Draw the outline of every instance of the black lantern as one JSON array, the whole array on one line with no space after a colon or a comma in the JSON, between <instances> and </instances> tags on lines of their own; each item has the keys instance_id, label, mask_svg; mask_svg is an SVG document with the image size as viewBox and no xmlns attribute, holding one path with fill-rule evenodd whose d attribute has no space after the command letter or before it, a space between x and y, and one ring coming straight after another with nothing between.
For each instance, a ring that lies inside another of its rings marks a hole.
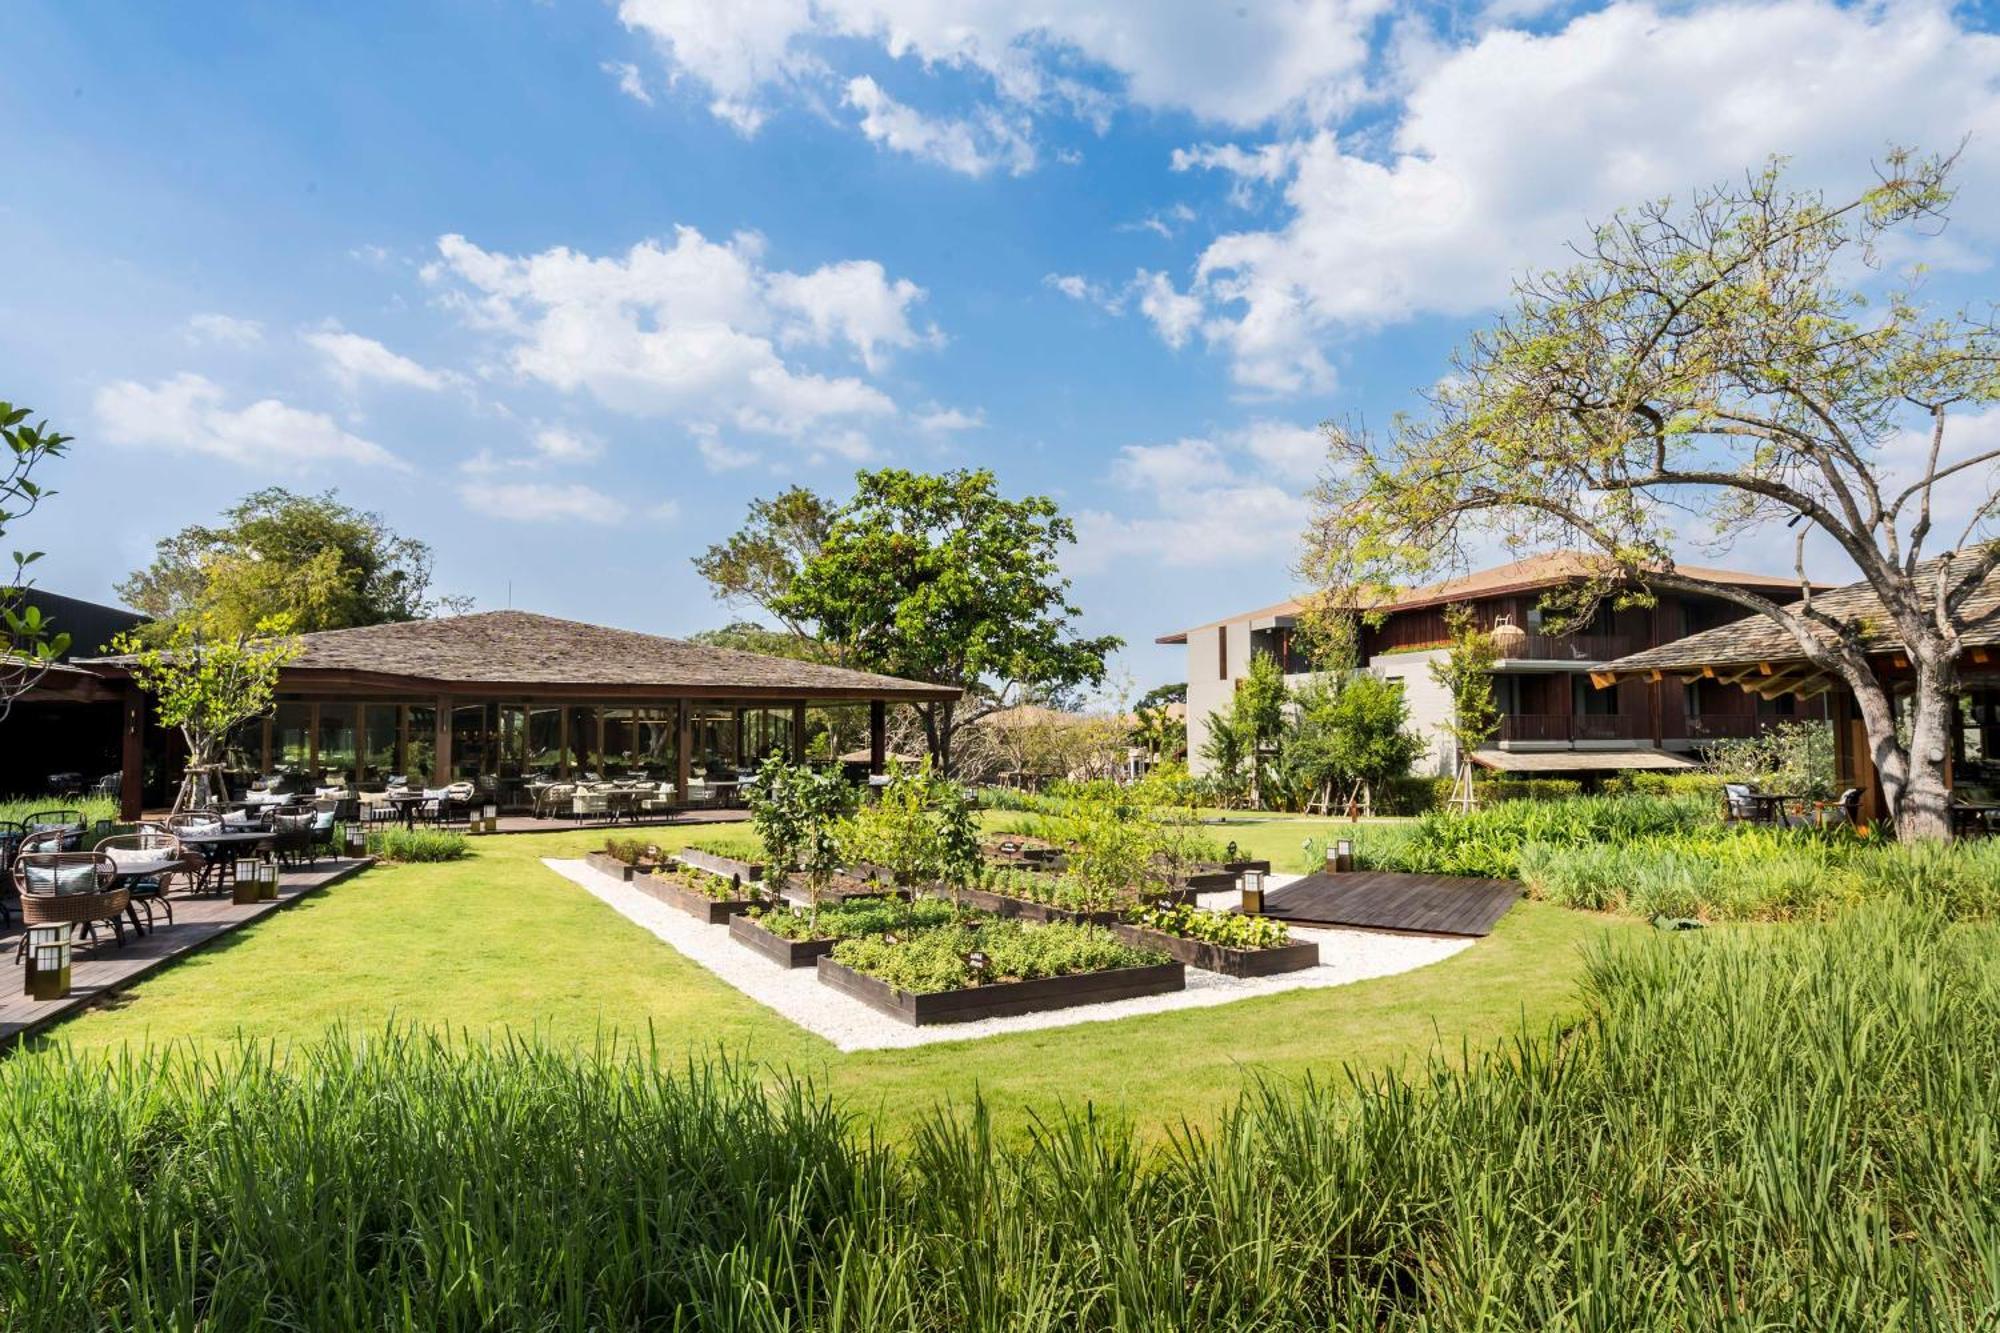
<instances>
[{"instance_id":1,"label":"black lantern","mask_svg":"<svg viewBox=\"0 0 2000 1333\"><path fill-rule=\"evenodd\" d=\"M70 993L74 923L64 923L27 926L25 994L34 1000L52 1000L64 998Z\"/></svg>"}]
</instances>

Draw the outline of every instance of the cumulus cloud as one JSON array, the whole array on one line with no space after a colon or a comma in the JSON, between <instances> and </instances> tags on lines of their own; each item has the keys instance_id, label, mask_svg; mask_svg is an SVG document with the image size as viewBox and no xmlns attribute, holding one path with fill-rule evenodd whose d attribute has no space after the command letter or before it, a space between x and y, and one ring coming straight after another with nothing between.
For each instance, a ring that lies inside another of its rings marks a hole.
<instances>
[{"instance_id":1,"label":"cumulus cloud","mask_svg":"<svg viewBox=\"0 0 2000 1333\"><path fill-rule=\"evenodd\" d=\"M1203 0L1108 0L1088 6L1042 0L978 0L944 5L934 0L745 0L723 6L694 0L621 0L620 21L653 41L672 74L708 90L710 111L745 132L755 133L773 102L789 93L810 99L829 83L848 82L830 66L845 43L864 42L917 69L969 71L986 79L1004 104L1078 114L1101 130L1111 111L1103 85L1117 86L1116 99L1144 109L1185 113L1231 127L1251 127L1281 115L1323 116L1360 95L1360 73L1369 55L1368 34L1387 0L1297 0L1286 4L1222 5Z\"/></svg>"},{"instance_id":2,"label":"cumulus cloud","mask_svg":"<svg viewBox=\"0 0 2000 1333\"><path fill-rule=\"evenodd\" d=\"M562 483L469 481L460 487L460 496L469 509L490 517L517 522L546 522L564 520L599 523L615 523L623 520L629 511L626 505L582 483Z\"/></svg>"},{"instance_id":3,"label":"cumulus cloud","mask_svg":"<svg viewBox=\"0 0 2000 1333\"><path fill-rule=\"evenodd\" d=\"M619 413L781 436L824 435L831 424L892 416L897 409L889 395L860 376L815 370L784 354L801 347L843 349L871 373L880 368L888 350L933 340L910 326L909 310L925 293L913 283L892 279L872 260L829 264L804 275L766 268L760 238L746 233L718 243L685 226L668 243L648 239L620 255L593 256L562 248L519 256L487 251L456 234L440 238L438 259L425 273L469 323L500 338L507 363L519 374L567 392L586 392Z\"/></svg>"},{"instance_id":4,"label":"cumulus cloud","mask_svg":"<svg viewBox=\"0 0 2000 1333\"><path fill-rule=\"evenodd\" d=\"M1109 473L1113 491L1129 498L1125 511L1087 510L1077 515L1078 547L1071 564L1077 573L1096 572L1121 561L1137 560L1172 568L1286 561L1309 515L1301 481L1316 470L1323 447L1316 432L1283 421L1259 420L1233 430L1161 444L1130 445L1122 448Z\"/></svg>"},{"instance_id":5,"label":"cumulus cloud","mask_svg":"<svg viewBox=\"0 0 2000 1333\"><path fill-rule=\"evenodd\" d=\"M982 428L987 424L982 411L969 413L957 408L936 407L915 416L914 423L921 432L936 435L945 435Z\"/></svg>"},{"instance_id":6,"label":"cumulus cloud","mask_svg":"<svg viewBox=\"0 0 2000 1333\"><path fill-rule=\"evenodd\" d=\"M346 431L325 414L294 408L274 398L261 399L241 408L229 408L222 387L198 374L185 373L151 386L124 380L100 387L94 398L94 415L104 438L115 444L169 449L215 457L236 463L292 472L323 465L404 466L381 446Z\"/></svg>"},{"instance_id":7,"label":"cumulus cloud","mask_svg":"<svg viewBox=\"0 0 2000 1333\"><path fill-rule=\"evenodd\" d=\"M302 334L303 340L321 354L328 372L345 387L352 390L365 383L383 383L434 391L442 389L453 381L450 375L426 367L411 359L393 351L377 340L347 331L334 321L321 328Z\"/></svg>"},{"instance_id":8,"label":"cumulus cloud","mask_svg":"<svg viewBox=\"0 0 2000 1333\"><path fill-rule=\"evenodd\" d=\"M263 332L262 326L258 321L217 313L209 312L192 315L183 327L183 335L189 343L199 345L205 344L246 348L262 342Z\"/></svg>"},{"instance_id":9,"label":"cumulus cloud","mask_svg":"<svg viewBox=\"0 0 2000 1333\"><path fill-rule=\"evenodd\" d=\"M851 78L845 92L845 104L862 113L858 125L865 138L884 147L976 178L1002 166L1016 176L1032 170L1037 159L1034 146L1023 126L993 107L982 108L975 118L933 117L895 100L869 76Z\"/></svg>"},{"instance_id":10,"label":"cumulus cloud","mask_svg":"<svg viewBox=\"0 0 2000 1333\"><path fill-rule=\"evenodd\" d=\"M636 65L628 62L607 61L600 64L601 71L614 77L619 92L649 107L654 105L654 99L644 82L641 72Z\"/></svg>"},{"instance_id":11,"label":"cumulus cloud","mask_svg":"<svg viewBox=\"0 0 2000 1333\"><path fill-rule=\"evenodd\" d=\"M1333 336L1427 313L1463 315L1489 309L1506 295L1511 274L1566 261L1564 245L1619 207L1738 175L1771 153L1788 154L1799 180L1844 189L1868 183L1868 159L1893 142L1949 148L1971 133L1962 171L1961 226L1982 227L2000 179L2000 39L1963 29L1946 9L1919 5L1844 7L1820 0L1682 10L1623 2L1579 17L1545 36L1498 28L1424 66L1410 86L1384 151L1370 154L1327 128L1258 148L1206 145L1175 155L1176 168L1222 170L1242 181L1283 184L1283 225L1220 236L1199 257L1190 290L1206 307L1203 335L1230 357L1236 381L1251 390L1284 393L1325 389L1332 378L1322 347ZM1160 330L1187 337L1184 322Z\"/></svg>"}]
</instances>

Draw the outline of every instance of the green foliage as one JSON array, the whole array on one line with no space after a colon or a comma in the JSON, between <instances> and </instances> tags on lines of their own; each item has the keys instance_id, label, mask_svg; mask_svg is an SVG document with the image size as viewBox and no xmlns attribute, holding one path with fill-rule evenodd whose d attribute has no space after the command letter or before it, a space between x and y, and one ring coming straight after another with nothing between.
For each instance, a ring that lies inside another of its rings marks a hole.
<instances>
[{"instance_id":1,"label":"green foliage","mask_svg":"<svg viewBox=\"0 0 2000 1333\"><path fill-rule=\"evenodd\" d=\"M4 720L15 701L41 680L51 663L69 651L70 637L26 600L33 583L29 570L43 557L39 550L13 550L10 574L0 582L0 720ZM29 423L30 409L0 400L0 538L54 492L33 479L37 466L65 455L74 438L50 429L45 421Z\"/></svg>"},{"instance_id":2,"label":"green foliage","mask_svg":"<svg viewBox=\"0 0 2000 1333\"><path fill-rule=\"evenodd\" d=\"M667 860L669 854L660 849L655 840L644 836L616 834L605 837L604 852L627 865L657 863Z\"/></svg>"},{"instance_id":3,"label":"green foliage","mask_svg":"<svg viewBox=\"0 0 2000 1333\"><path fill-rule=\"evenodd\" d=\"M92 795L64 797L43 795L0 798L0 822L25 822L30 814L53 810L73 810L81 814L86 824L94 824L100 820L116 821L119 817L118 801L114 798Z\"/></svg>"},{"instance_id":4,"label":"green foliage","mask_svg":"<svg viewBox=\"0 0 2000 1333\"><path fill-rule=\"evenodd\" d=\"M1498 657L1498 647L1490 634L1478 627L1471 609L1463 604L1448 607L1445 614L1449 645L1445 656L1429 663L1429 675L1450 696L1451 712L1439 728L1454 746L1464 797L1471 798L1471 758L1498 730L1500 713L1492 689L1492 668Z\"/></svg>"},{"instance_id":5,"label":"green foliage","mask_svg":"<svg viewBox=\"0 0 2000 1333\"><path fill-rule=\"evenodd\" d=\"M1111 900L1136 892L1153 877L1154 839L1135 791L1108 781L1066 785L1060 788L1066 807L1058 822L1060 842L1068 847L1067 877L1095 897Z\"/></svg>"},{"instance_id":6,"label":"green foliage","mask_svg":"<svg viewBox=\"0 0 2000 1333\"><path fill-rule=\"evenodd\" d=\"M1668 772L1636 770L1613 775L1601 783L1601 790L1607 794L1632 793L1655 795L1705 795L1720 801L1723 779L1720 775L1708 772Z\"/></svg>"},{"instance_id":7,"label":"green foliage","mask_svg":"<svg viewBox=\"0 0 2000 1333\"><path fill-rule=\"evenodd\" d=\"M0 1305L20 1327L406 1328L1179 1329L1368 1329L1391 1333L1524 1333L1528 1330L1973 1329L1988 1325L2000 1255L1988 1144L2000 1107L2000 952L1993 927L1949 927L1934 914L1886 902L1826 925L1653 937L1589 955L1584 1019L1489 1050L1438 1050L1411 1071L1261 1085L1229 1110L1148 1146L1118 1116L1077 1108L1010 1138L979 1103L951 1107L894 1144L855 1129L851 1108L759 1060L674 1066L649 1047L573 1053L522 1041L458 1045L397 1030L217 1051L135 1047L110 1060L59 1046L21 1053L1 1067Z\"/></svg>"},{"instance_id":8,"label":"green foliage","mask_svg":"<svg viewBox=\"0 0 2000 1333\"><path fill-rule=\"evenodd\" d=\"M1358 783L1368 784L1371 794L1407 774L1426 747L1422 738L1408 729L1409 713L1403 690L1397 684L1363 671L1310 679L1292 693L1294 707L1281 736L1272 784L1281 795L1276 801L1267 796L1265 805L1288 809L1302 808L1321 791L1343 796Z\"/></svg>"},{"instance_id":9,"label":"green foliage","mask_svg":"<svg viewBox=\"0 0 2000 1333\"><path fill-rule=\"evenodd\" d=\"M299 652L289 621L269 617L248 628L235 628L226 618L205 611L187 614L158 628L159 633L120 635L113 647L132 656L130 670L134 681L154 698L154 716L159 725L180 728L187 743L190 765L212 765L219 762L228 733L240 723L264 714L272 707L280 669Z\"/></svg>"},{"instance_id":10,"label":"green foliage","mask_svg":"<svg viewBox=\"0 0 2000 1333\"><path fill-rule=\"evenodd\" d=\"M386 861L401 862L435 862L456 861L469 855L468 837L460 833L442 829L389 826L370 830L367 837L368 854Z\"/></svg>"},{"instance_id":11,"label":"green foliage","mask_svg":"<svg viewBox=\"0 0 2000 1333\"><path fill-rule=\"evenodd\" d=\"M843 939L882 934L914 932L944 925L960 918L952 903L934 899L918 899L906 904L898 899L853 900L819 911L816 922L810 914L788 906L770 909L752 908L748 914L766 929L788 940Z\"/></svg>"},{"instance_id":12,"label":"green foliage","mask_svg":"<svg viewBox=\"0 0 2000 1333\"><path fill-rule=\"evenodd\" d=\"M856 790L839 772L789 764L775 755L764 762L750 791L751 819L770 862L766 873L781 884L793 870L805 875L813 914L825 885L844 865L845 820L856 802Z\"/></svg>"},{"instance_id":13,"label":"green foliage","mask_svg":"<svg viewBox=\"0 0 2000 1333\"><path fill-rule=\"evenodd\" d=\"M778 619L794 644L817 644L810 621L796 618L788 601L800 570L818 558L834 517L834 507L806 488L794 486L770 500L753 499L744 527L725 541L711 546L693 561L697 572L709 583L717 598L733 606L753 605ZM770 651L770 647L719 641L721 646L744 647L754 651ZM761 640L772 633L757 626L732 626L730 630L752 629ZM803 655L788 651L779 655Z\"/></svg>"},{"instance_id":14,"label":"green foliage","mask_svg":"<svg viewBox=\"0 0 2000 1333\"><path fill-rule=\"evenodd\" d=\"M1717 740L1708 746L1707 767L1723 781L1746 783L1760 790L1787 793L1821 801L1837 795L1838 778L1832 724L1823 721L1803 720L1773 724L1754 737Z\"/></svg>"},{"instance_id":15,"label":"green foliage","mask_svg":"<svg viewBox=\"0 0 2000 1333\"><path fill-rule=\"evenodd\" d=\"M1655 834L1678 834L1706 826L1721 828L1717 805L1703 797L1651 797L1627 795L1502 802L1464 814L1433 812L1403 826L1359 826L1352 834L1362 868L1494 878L1517 878L1520 849L1531 843L1567 846L1631 842ZM1324 859L1323 839L1308 844L1306 866L1317 869Z\"/></svg>"},{"instance_id":16,"label":"green foliage","mask_svg":"<svg viewBox=\"0 0 2000 1333\"><path fill-rule=\"evenodd\" d=\"M1156 905L1142 909L1132 918L1135 924L1179 937L1202 941L1233 949L1258 950L1283 946L1291 942L1290 932L1283 923L1268 918L1209 911L1189 905L1162 907Z\"/></svg>"},{"instance_id":17,"label":"green foliage","mask_svg":"<svg viewBox=\"0 0 2000 1333\"><path fill-rule=\"evenodd\" d=\"M992 984L1141 966L1166 961L1163 955L1126 946L1104 928L1060 923L1032 925L1012 920L988 920L933 929L890 942L878 936L843 940L831 952L836 961L907 992L922 994ZM982 952L987 959L984 969L975 966L971 957Z\"/></svg>"},{"instance_id":18,"label":"green foliage","mask_svg":"<svg viewBox=\"0 0 2000 1333\"><path fill-rule=\"evenodd\" d=\"M153 562L117 586L121 599L165 624L199 613L222 636L248 635L265 622L281 619L299 633L417 619L467 608L469 601L432 595L432 552L425 542L395 534L378 515L340 504L334 491L308 497L274 486L251 493L224 513L221 526L192 525L158 542Z\"/></svg>"},{"instance_id":19,"label":"green foliage","mask_svg":"<svg viewBox=\"0 0 2000 1333\"><path fill-rule=\"evenodd\" d=\"M1278 753L1280 738L1286 726L1286 708L1289 698L1281 664L1269 653L1253 653L1247 672L1238 681L1228 706L1211 713L1202 752L1215 781L1226 794L1246 797L1254 808L1262 804L1269 770Z\"/></svg>"}]
</instances>

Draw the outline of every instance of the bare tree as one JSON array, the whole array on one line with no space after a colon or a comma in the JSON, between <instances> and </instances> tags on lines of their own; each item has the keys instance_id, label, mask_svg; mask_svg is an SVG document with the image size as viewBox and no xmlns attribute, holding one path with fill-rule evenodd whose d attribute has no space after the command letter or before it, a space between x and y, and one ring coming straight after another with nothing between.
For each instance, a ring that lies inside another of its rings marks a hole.
<instances>
[{"instance_id":1,"label":"bare tree","mask_svg":"<svg viewBox=\"0 0 2000 1333\"><path fill-rule=\"evenodd\" d=\"M2000 333L1990 312L1933 309L1920 300L1921 273L1888 274L1888 245L1944 224L1953 159L1888 156L1874 187L1839 202L1783 186L1783 163L1695 195L1684 208L1661 199L1597 228L1575 266L1522 282L1515 312L1464 348L1421 416L1398 420L1386 445L1357 430L1331 428L1330 470L1318 491L1302 567L1343 598L1463 564L1473 543L1499 539L1519 549L1585 543L1604 557L1576 603L1663 590L1722 596L1782 627L1813 669L1851 689L1901 838L1949 837L1945 768L1968 600L2000 564L2000 543L1991 542L1998 450L1952 425L2000 396ZM1693 580L1674 571L1676 540L1731 541L1779 522L1795 527L1798 603ZM1804 566L1808 535L1817 531L1843 550L1882 604L1881 618L1834 616L1815 604ZM1911 668L1908 733L1900 738L1891 687L1870 659L1885 618Z\"/></svg>"}]
</instances>

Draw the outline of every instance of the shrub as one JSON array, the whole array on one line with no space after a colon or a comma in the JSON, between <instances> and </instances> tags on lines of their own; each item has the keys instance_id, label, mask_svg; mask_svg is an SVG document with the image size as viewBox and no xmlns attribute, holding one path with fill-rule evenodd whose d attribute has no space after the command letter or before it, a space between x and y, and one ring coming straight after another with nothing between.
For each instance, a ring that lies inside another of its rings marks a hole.
<instances>
[{"instance_id":1,"label":"shrub","mask_svg":"<svg viewBox=\"0 0 2000 1333\"><path fill-rule=\"evenodd\" d=\"M0 800L0 821L25 822L30 814L54 810L69 810L78 812L88 826L101 820L116 822L120 817L117 801L109 797L91 795L71 797L43 796L17 796Z\"/></svg>"},{"instance_id":2,"label":"shrub","mask_svg":"<svg viewBox=\"0 0 2000 1333\"><path fill-rule=\"evenodd\" d=\"M1604 780L1600 789L1607 794L1688 795L1703 795L1720 802L1721 788L1726 779L1721 774L1705 771L1657 771L1635 770L1616 774Z\"/></svg>"},{"instance_id":3,"label":"shrub","mask_svg":"<svg viewBox=\"0 0 2000 1333\"><path fill-rule=\"evenodd\" d=\"M367 839L368 854L384 860L398 862L440 862L461 859L468 854L468 839L463 834L443 829L389 827L369 831Z\"/></svg>"},{"instance_id":4,"label":"shrub","mask_svg":"<svg viewBox=\"0 0 2000 1333\"><path fill-rule=\"evenodd\" d=\"M816 925L807 913L788 907L770 909L752 908L748 914L766 929L789 940L840 939L924 930L949 923L955 918L951 902L923 898L912 902L886 899L869 901L854 901L820 910Z\"/></svg>"},{"instance_id":5,"label":"shrub","mask_svg":"<svg viewBox=\"0 0 2000 1333\"><path fill-rule=\"evenodd\" d=\"M879 937L842 940L831 952L834 960L910 993L928 993L991 984L1133 967L1167 961L1163 955L1126 946L1104 928L1056 923L1036 926L1008 919L932 929L890 943ZM983 969L973 967L971 957L977 951L988 959Z\"/></svg>"},{"instance_id":6,"label":"shrub","mask_svg":"<svg viewBox=\"0 0 2000 1333\"><path fill-rule=\"evenodd\" d=\"M1570 846L1629 841L1650 835L1683 831L1706 825L1721 826L1716 804L1699 797L1592 796L1547 800L1507 801L1464 814L1437 812L1420 817L1413 825L1395 829L1364 825L1351 833L1362 868L1494 878L1519 878L1518 853L1531 842ZM1324 859L1326 839L1307 842L1306 869L1317 869Z\"/></svg>"},{"instance_id":7,"label":"shrub","mask_svg":"<svg viewBox=\"0 0 2000 1333\"><path fill-rule=\"evenodd\" d=\"M655 840L641 837L611 835L607 837L605 843L605 853L628 865L659 862L667 858L668 853L661 849Z\"/></svg>"},{"instance_id":8,"label":"shrub","mask_svg":"<svg viewBox=\"0 0 2000 1333\"><path fill-rule=\"evenodd\" d=\"M1266 918L1208 911L1186 905L1171 908L1153 907L1140 910L1133 918L1135 924L1179 937L1198 940L1229 948L1255 950L1279 947L1291 942L1290 932L1282 922Z\"/></svg>"}]
</instances>

